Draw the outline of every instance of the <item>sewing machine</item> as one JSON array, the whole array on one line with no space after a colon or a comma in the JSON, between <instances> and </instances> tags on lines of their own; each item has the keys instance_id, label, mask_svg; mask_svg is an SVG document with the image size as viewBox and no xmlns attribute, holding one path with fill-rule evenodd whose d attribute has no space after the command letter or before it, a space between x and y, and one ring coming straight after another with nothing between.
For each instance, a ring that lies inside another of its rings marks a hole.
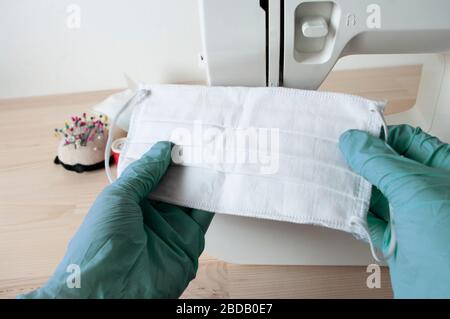
<instances>
[{"instance_id":1,"label":"sewing machine","mask_svg":"<svg viewBox=\"0 0 450 319\"><path fill-rule=\"evenodd\" d=\"M199 0L203 41L201 61L206 66L209 85L280 86L307 89L317 89L341 56L357 54L418 53L436 53L435 59L424 65L417 104L408 111L386 117L389 124L410 123L438 136L446 142L450 142L450 55L443 54L450 51L450 0L335 0L331 1L305 0ZM300 225L224 215L216 215L207 234L206 249L209 254L232 263L318 265L366 265L373 262L368 246L354 239L351 235L315 226Z\"/></svg>"}]
</instances>

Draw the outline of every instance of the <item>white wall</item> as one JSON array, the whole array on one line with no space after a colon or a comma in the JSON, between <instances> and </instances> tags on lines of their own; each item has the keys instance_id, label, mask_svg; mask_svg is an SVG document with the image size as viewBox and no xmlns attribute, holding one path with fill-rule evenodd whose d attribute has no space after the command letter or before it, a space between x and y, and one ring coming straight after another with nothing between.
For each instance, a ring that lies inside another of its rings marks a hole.
<instances>
[{"instance_id":1,"label":"white wall","mask_svg":"<svg viewBox=\"0 0 450 319\"><path fill-rule=\"evenodd\" d=\"M205 77L204 71L198 67L198 54L201 49L200 25L196 0L0 0L0 98L43 95L124 87L123 72L135 79L150 82L174 82L203 81ZM69 15L66 11L68 4L77 3L81 9L81 24L79 29L69 29L66 24Z\"/></svg>"},{"instance_id":2,"label":"white wall","mask_svg":"<svg viewBox=\"0 0 450 319\"><path fill-rule=\"evenodd\" d=\"M152 83L200 82L205 81L205 72L198 65L198 54L201 50L201 40L197 0L0 0L0 98L21 97L107 89L125 87L123 73L128 73L134 80ZM421 63L427 56L393 56L379 57L370 56L366 57L346 57L338 63L337 69L357 68L362 67ZM73 3L79 5L81 12L81 24L79 29L71 29L67 27L67 7Z\"/></svg>"}]
</instances>

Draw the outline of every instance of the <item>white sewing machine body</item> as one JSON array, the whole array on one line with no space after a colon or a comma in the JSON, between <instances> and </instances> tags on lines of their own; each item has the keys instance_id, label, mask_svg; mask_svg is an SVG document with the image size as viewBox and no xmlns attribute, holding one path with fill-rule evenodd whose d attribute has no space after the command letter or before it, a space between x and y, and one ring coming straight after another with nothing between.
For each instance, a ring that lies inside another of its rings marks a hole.
<instances>
[{"instance_id":1,"label":"white sewing machine body","mask_svg":"<svg viewBox=\"0 0 450 319\"><path fill-rule=\"evenodd\" d=\"M209 85L270 86L282 86L307 89L317 89L341 56L356 54L419 53L436 53L435 59L423 67L420 89L416 105L408 111L386 117L389 124L407 123L419 127L450 143L450 55L444 54L450 51L450 0L335 0L331 1L311 0L268 0L264 1L220 0L199 0L201 13L204 51L201 58L206 67ZM207 234L206 249L208 253L229 262L259 264L336 265L366 265L373 262L368 246L354 239L351 235L315 226L301 225L224 215L216 215Z\"/></svg>"}]
</instances>

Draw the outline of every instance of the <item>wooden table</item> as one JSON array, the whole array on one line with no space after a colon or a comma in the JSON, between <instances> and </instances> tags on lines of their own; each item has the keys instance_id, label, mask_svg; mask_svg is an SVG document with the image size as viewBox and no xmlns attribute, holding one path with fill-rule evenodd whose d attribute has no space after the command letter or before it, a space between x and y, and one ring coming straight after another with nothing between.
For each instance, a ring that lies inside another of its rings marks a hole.
<instances>
[{"instance_id":1,"label":"wooden table","mask_svg":"<svg viewBox=\"0 0 450 319\"><path fill-rule=\"evenodd\" d=\"M103 170L89 173L79 174L67 171L53 163L57 142L53 134L53 129L60 126L70 115L81 114L114 91L98 92L8 100L0 100L0 213L0 298L12 298L17 294L29 291L42 285L52 273L63 255L69 240L79 226L95 197L107 183ZM201 258L197 277L189 286L182 298L217 298L367 298L388 298L392 296L387 268L382 270L382 284L380 289L368 289L366 285L367 274L365 267L257 266L228 264L209 256L205 253ZM411 105L414 101L420 75L420 67L412 66L381 70L345 71L333 73L323 87L329 90L350 92L376 98L388 95L391 109L403 109Z\"/></svg>"}]
</instances>

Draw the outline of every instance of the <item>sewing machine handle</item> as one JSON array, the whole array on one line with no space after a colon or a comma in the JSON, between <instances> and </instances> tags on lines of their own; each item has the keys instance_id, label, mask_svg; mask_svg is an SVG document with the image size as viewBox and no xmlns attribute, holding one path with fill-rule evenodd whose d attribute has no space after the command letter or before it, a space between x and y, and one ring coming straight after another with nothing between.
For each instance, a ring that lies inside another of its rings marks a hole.
<instances>
[{"instance_id":1,"label":"sewing machine handle","mask_svg":"<svg viewBox=\"0 0 450 319\"><path fill-rule=\"evenodd\" d=\"M332 2L309 0L284 0L284 8L280 8L284 16L284 38L283 73L282 86L307 89L317 89L340 58L347 55L362 54L442 53L450 51L450 0L399 0L395 1L389 0L336 0ZM317 22L317 17L321 17L326 22L325 26Z\"/></svg>"}]
</instances>

